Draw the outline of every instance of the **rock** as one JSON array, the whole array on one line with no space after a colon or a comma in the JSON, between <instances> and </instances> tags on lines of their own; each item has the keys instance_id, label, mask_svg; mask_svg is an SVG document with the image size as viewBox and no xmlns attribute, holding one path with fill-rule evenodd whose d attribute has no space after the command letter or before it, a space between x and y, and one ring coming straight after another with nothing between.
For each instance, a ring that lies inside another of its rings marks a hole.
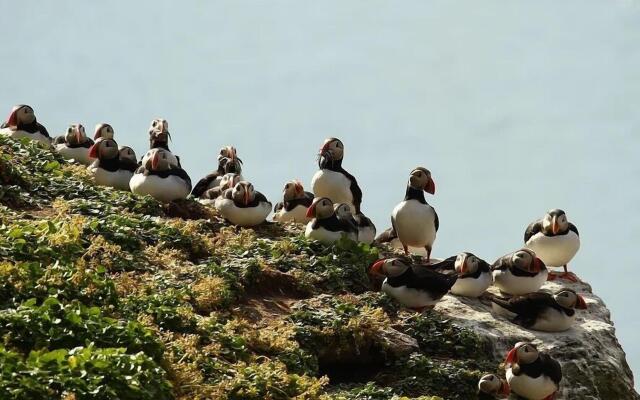
<instances>
[{"instance_id":1,"label":"rock","mask_svg":"<svg viewBox=\"0 0 640 400\"><path fill-rule=\"evenodd\" d=\"M472 299L448 295L437 305L436 309L452 318L459 325L470 328L493 345L494 357L504 360L506 353L518 341L530 341L537 345L539 349L548 353L562 364L563 378L557 399L606 400L638 400L640 397L634 389L633 376L625 358L625 354L615 335L615 329L610 318L610 313L602 299L593 294L591 287L585 283L573 283L566 281L546 282L542 289L553 293L562 287L568 287L573 289L584 297L588 305L588 310L578 310L575 326L566 332L552 333L529 331L503 318L491 314L491 307L486 300ZM496 288L491 287L492 293L497 294Z\"/></svg>"}]
</instances>

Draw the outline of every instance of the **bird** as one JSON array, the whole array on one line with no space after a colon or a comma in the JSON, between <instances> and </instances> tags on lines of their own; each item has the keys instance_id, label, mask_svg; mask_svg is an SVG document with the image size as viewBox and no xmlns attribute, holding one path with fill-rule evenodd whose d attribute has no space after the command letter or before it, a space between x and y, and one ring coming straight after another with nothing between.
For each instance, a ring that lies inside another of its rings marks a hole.
<instances>
[{"instance_id":1,"label":"bird","mask_svg":"<svg viewBox=\"0 0 640 400\"><path fill-rule=\"evenodd\" d=\"M437 272L423 265L408 264L404 261L398 258L388 258L376 261L371 267L370 271L373 275L384 276L385 279L382 285L382 291L398 301L405 306L421 312L429 308L433 308L453 286L458 278L455 274L451 275L443 274Z\"/></svg>"},{"instance_id":2,"label":"bird","mask_svg":"<svg viewBox=\"0 0 640 400\"><path fill-rule=\"evenodd\" d=\"M478 400L493 400L499 398L504 398L508 397L510 393L510 389L508 383L494 374L487 374L480 379L478 383Z\"/></svg>"},{"instance_id":3,"label":"bird","mask_svg":"<svg viewBox=\"0 0 640 400\"><path fill-rule=\"evenodd\" d=\"M492 307L495 313L509 318L513 322L527 329L550 332L560 332L570 329L575 321L576 315L576 309L586 309L587 305L584 298L571 289L563 288L553 294L542 292L536 292L509 298L504 298L491 295Z\"/></svg>"},{"instance_id":4,"label":"bird","mask_svg":"<svg viewBox=\"0 0 640 400\"><path fill-rule=\"evenodd\" d=\"M78 123L70 125L64 135L56 137L53 141L54 149L66 159L72 159L84 165L89 165L95 160L89 157L89 148L95 143L86 136L85 127L81 124Z\"/></svg>"},{"instance_id":5,"label":"bird","mask_svg":"<svg viewBox=\"0 0 640 400\"><path fill-rule=\"evenodd\" d=\"M439 272L444 273L452 273L457 274L458 278L455 284L451 289L451 294L467 297L479 297L492 285L493 279L489 264L472 253L468 252L463 252L455 256L450 257L440 262L434 264L430 264L430 267Z\"/></svg>"},{"instance_id":6,"label":"bird","mask_svg":"<svg viewBox=\"0 0 640 400\"><path fill-rule=\"evenodd\" d=\"M131 147L127 146L119 146L119 152L121 161L122 160L129 160L135 163L137 163L137 157L135 152Z\"/></svg>"},{"instance_id":7,"label":"bird","mask_svg":"<svg viewBox=\"0 0 640 400\"><path fill-rule=\"evenodd\" d=\"M191 180L185 170L171 163L171 156L170 152L162 148L151 148L143 158L145 160L142 164L136 171L130 181L129 186L132 192L141 195L149 195L161 202L167 203L179 199L183 199L187 197L191 190Z\"/></svg>"},{"instance_id":8,"label":"bird","mask_svg":"<svg viewBox=\"0 0 640 400\"><path fill-rule=\"evenodd\" d=\"M216 199L226 190L234 187L237 183L241 181L240 175L233 173L228 173L223 175L219 182L218 186L211 188L205 191L198 199L199 203L205 204L214 205Z\"/></svg>"},{"instance_id":9,"label":"bird","mask_svg":"<svg viewBox=\"0 0 640 400\"><path fill-rule=\"evenodd\" d=\"M92 175L96 184L103 186L113 187L122 190L130 191L129 182L134 172L139 167L135 161L120 158L120 154L117 143L111 139L99 139L89 148L89 157L95 160L87 167Z\"/></svg>"},{"instance_id":10,"label":"bird","mask_svg":"<svg viewBox=\"0 0 640 400\"><path fill-rule=\"evenodd\" d=\"M168 129L168 124L167 120L161 118L157 118L152 121L149 130L149 135L150 149L160 148L165 150L170 164L180 168L181 166L179 158L173 154L169 148L168 143L171 138L171 135ZM143 159L142 164L146 163Z\"/></svg>"},{"instance_id":11,"label":"bird","mask_svg":"<svg viewBox=\"0 0 640 400\"><path fill-rule=\"evenodd\" d=\"M114 139L114 130L112 126L110 124L106 123L100 123L95 126L94 131L94 140L96 140L100 138L109 139Z\"/></svg>"},{"instance_id":12,"label":"bird","mask_svg":"<svg viewBox=\"0 0 640 400\"><path fill-rule=\"evenodd\" d=\"M220 181L225 174L230 173L234 173L238 175L241 181L245 179L241 176L242 166L242 160L238 158L236 149L232 146L226 146L220 149L218 157L218 166L217 170L209 174L200 180L195 186L192 192L193 197L200 197L208 190L220 186Z\"/></svg>"},{"instance_id":13,"label":"bird","mask_svg":"<svg viewBox=\"0 0 640 400\"><path fill-rule=\"evenodd\" d=\"M491 267L495 285L502 292L509 295L522 295L534 292L537 292L547 279L548 272L545 265L536 255L533 251L524 248L503 256L494 262Z\"/></svg>"},{"instance_id":14,"label":"bird","mask_svg":"<svg viewBox=\"0 0 640 400\"><path fill-rule=\"evenodd\" d=\"M384 244L389 244L393 248L402 250L404 248L402 243L400 242L396 233L392 226L385 230L379 235L375 238L374 243L379 245ZM412 254L420 255L421 256L426 257L427 253L424 247L414 247L408 246L408 251Z\"/></svg>"},{"instance_id":15,"label":"bird","mask_svg":"<svg viewBox=\"0 0 640 400\"><path fill-rule=\"evenodd\" d=\"M37 121L33 108L29 105L21 104L13 107L6 121L0 127L0 134L17 139L23 138L27 138L47 146L51 145L51 138L46 128Z\"/></svg>"},{"instance_id":16,"label":"bird","mask_svg":"<svg viewBox=\"0 0 640 400\"><path fill-rule=\"evenodd\" d=\"M404 200L399 203L393 210L391 216L391 221L393 230L402 244L405 254L409 254L408 247L421 247L425 249L427 254L426 261L430 261L433 244L436 238L436 234L439 227L439 221L438 216L434 208L427 203L424 196L424 192L435 194L435 183L431 176L431 172L425 168L421 167L417 167L411 171Z\"/></svg>"},{"instance_id":17,"label":"bird","mask_svg":"<svg viewBox=\"0 0 640 400\"><path fill-rule=\"evenodd\" d=\"M526 247L534 251L541 260L549 267L563 267L565 272L558 277L573 281L578 281L577 276L567 270L568 264L576 254L580 247L580 239L578 230L575 225L568 221L566 213L560 209L553 209L548 211L542 219L532 222L527 228L524 235L525 248ZM556 278L556 274L549 272L549 279L552 280Z\"/></svg>"},{"instance_id":18,"label":"bird","mask_svg":"<svg viewBox=\"0 0 640 400\"><path fill-rule=\"evenodd\" d=\"M342 166L344 151L344 145L339 139L331 137L325 140L323 145L318 154L318 163L319 169L314 175L311 182L312 190L316 197L325 197L330 199L334 203L345 203L349 204L354 214L359 214L362 200L362 191L359 186L355 177L346 171Z\"/></svg>"},{"instance_id":19,"label":"bird","mask_svg":"<svg viewBox=\"0 0 640 400\"><path fill-rule=\"evenodd\" d=\"M247 181L240 181L231 188L224 191L222 195L217 198L214 203L215 208L219 211L223 218L235 225L246 227L256 226L265 222L266 218L270 214L272 205L262 193L255 191L253 185Z\"/></svg>"},{"instance_id":20,"label":"bird","mask_svg":"<svg viewBox=\"0 0 640 400\"><path fill-rule=\"evenodd\" d=\"M376 228L372 221L363 214L361 213L354 216L349 205L346 203L341 203L339 204L334 204L334 210L338 219L342 221L351 229L357 231L357 238L358 242L370 244L374 241Z\"/></svg>"},{"instance_id":21,"label":"bird","mask_svg":"<svg viewBox=\"0 0 640 400\"><path fill-rule=\"evenodd\" d=\"M329 244L341 239L344 236L355 241L357 240L357 231L343 221L339 220L335 212L333 204L329 198L323 197L316 197L308 208L306 214L307 218L313 218L306 224L305 237L327 244Z\"/></svg>"},{"instance_id":22,"label":"bird","mask_svg":"<svg viewBox=\"0 0 640 400\"><path fill-rule=\"evenodd\" d=\"M532 343L524 342L518 342L508 353L505 360L506 376L507 380L512 392L529 400L551 400L559 388L560 383L562 379L562 368L558 361L546 354L538 350Z\"/></svg>"},{"instance_id":23,"label":"bird","mask_svg":"<svg viewBox=\"0 0 640 400\"><path fill-rule=\"evenodd\" d=\"M292 222L304 224L308 223L311 220L306 215L307 210L313 201L314 197L313 193L307 192L304 189L303 184L296 180L292 180L285 183L283 190L283 201L277 203L274 207L274 213L273 220L279 222Z\"/></svg>"}]
</instances>

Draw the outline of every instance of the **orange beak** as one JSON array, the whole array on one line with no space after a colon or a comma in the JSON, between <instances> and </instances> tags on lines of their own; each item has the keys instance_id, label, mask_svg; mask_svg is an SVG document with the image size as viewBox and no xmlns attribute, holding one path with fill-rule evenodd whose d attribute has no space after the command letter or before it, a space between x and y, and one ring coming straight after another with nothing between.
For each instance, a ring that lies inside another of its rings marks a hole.
<instances>
[{"instance_id":1,"label":"orange beak","mask_svg":"<svg viewBox=\"0 0 640 400\"><path fill-rule=\"evenodd\" d=\"M316 213L315 211L316 203L312 203L307 209L306 216L308 218L314 218Z\"/></svg>"},{"instance_id":2,"label":"orange beak","mask_svg":"<svg viewBox=\"0 0 640 400\"><path fill-rule=\"evenodd\" d=\"M157 152L156 152L152 158L151 161L151 165L154 170L157 168L159 161L159 156Z\"/></svg>"},{"instance_id":3,"label":"orange beak","mask_svg":"<svg viewBox=\"0 0 640 400\"><path fill-rule=\"evenodd\" d=\"M382 268L385 262L385 259L382 259L375 262L374 263L370 268L370 272L371 274L380 275L384 275L382 271Z\"/></svg>"},{"instance_id":4,"label":"orange beak","mask_svg":"<svg viewBox=\"0 0 640 400\"><path fill-rule=\"evenodd\" d=\"M20 108L13 110L12 111L8 117L7 120L7 124L10 128L11 127L17 126L17 112L19 109Z\"/></svg>"},{"instance_id":5,"label":"orange beak","mask_svg":"<svg viewBox=\"0 0 640 400\"><path fill-rule=\"evenodd\" d=\"M89 150L89 157L92 158L98 158L98 142L91 146Z\"/></svg>"},{"instance_id":6,"label":"orange beak","mask_svg":"<svg viewBox=\"0 0 640 400\"><path fill-rule=\"evenodd\" d=\"M78 143L81 143L82 141L82 135L80 130L79 128L76 132L75 136Z\"/></svg>"},{"instance_id":7,"label":"orange beak","mask_svg":"<svg viewBox=\"0 0 640 400\"><path fill-rule=\"evenodd\" d=\"M552 232L555 236L559 231L560 229L558 224L556 218L554 217L552 225Z\"/></svg>"},{"instance_id":8,"label":"orange beak","mask_svg":"<svg viewBox=\"0 0 640 400\"><path fill-rule=\"evenodd\" d=\"M587 309L587 304L585 300L582 296L578 295L577 297L577 301L576 308L581 309Z\"/></svg>"},{"instance_id":9,"label":"orange beak","mask_svg":"<svg viewBox=\"0 0 640 400\"><path fill-rule=\"evenodd\" d=\"M249 191L245 189L244 196L244 204L247 205L250 203L250 195Z\"/></svg>"},{"instance_id":10,"label":"orange beak","mask_svg":"<svg viewBox=\"0 0 640 400\"><path fill-rule=\"evenodd\" d=\"M532 268L533 272L540 272L544 266L544 263L537 257L535 257L533 263Z\"/></svg>"},{"instance_id":11,"label":"orange beak","mask_svg":"<svg viewBox=\"0 0 640 400\"><path fill-rule=\"evenodd\" d=\"M463 274L467 272L466 262L467 258L466 254L465 256L462 257L461 272Z\"/></svg>"},{"instance_id":12,"label":"orange beak","mask_svg":"<svg viewBox=\"0 0 640 400\"><path fill-rule=\"evenodd\" d=\"M509 351L507 355L505 360L505 364L510 365L516 363L517 363L517 350L518 349L514 348L513 349Z\"/></svg>"},{"instance_id":13,"label":"orange beak","mask_svg":"<svg viewBox=\"0 0 640 400\"><path fill-rule=\"evenodd\" d=\"M301 194L304 190L302 185L300 183L296 182L295 185L295 189L297 194Z\"/></svg>"},{"instance_id":14,"label":"orange beak","mask_svg":"<svg viewBox=\"0 0 640 400\"><path fill-rule=\"evenodd\" d=\"M434 180L431 178L429 178L429 180L426 185L424 189L427 193L434 194L436 189Z\"/></svg>"},{"instance_id":15,"label":"orange beak","mask_svg":"<svg viewBox=\"0 0 640 400\"><path fill-rule=\"evenodd\" d=\"M510 394L510 388L507 382L503 381L502 382L501 387L499 393L501 395L504 397L508 397Z\"/></svg>"}]
</instances>

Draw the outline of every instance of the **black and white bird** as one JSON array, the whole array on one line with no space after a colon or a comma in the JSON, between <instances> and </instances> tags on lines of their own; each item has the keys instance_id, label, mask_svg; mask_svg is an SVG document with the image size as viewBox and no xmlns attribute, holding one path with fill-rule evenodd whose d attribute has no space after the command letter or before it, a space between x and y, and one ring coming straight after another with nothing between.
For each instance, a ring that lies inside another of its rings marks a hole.
<instances>
[{"instance_id":1,"label":"black and white bird","mask_svg":"<svg viewBox=\"0 0 640 400\"><path fill-rule=\"evenodd\" d=\"M558 361L552 358L548 355L539 351L533 344L525 342L519 342L509 352L506 357L505 364L507 381L512 392L528 400L551 400L559 388L562 377L562 368Z\"/></svg>"},{"instance_id":2,"label":"black and white bird","mask_svg":"<svg viewBox=\"0 0 640 400\"><path fill-rule=\"evenodd\" d=\"M131 147L127 146L119 146L119 152L121 161L122 160L129 160L135 163L137 163L137 156L135 152Z\"/></svg>"},{"instance_id":3,"label":"black and white bird","mask_svg":"<svg viewBox=\"0 0 640 400\"><path fill-rule=\"evenodd\" d=\"M565 287L553 294L542 292L536 292L509 298L504 298L495 296L491 296L493 311L497 314L508 318L513 322L527 329L550 332L559 332L567 330L573 326L576 316L576 309L586 309L587 305L584 298L571 289Z\"/></svg>"},{"instance_id":4,"label":"black and white bird","mask_svg":"<svg viewBox=\"0 0 640 400\"><path fill-rule=\"evenodd\" d=\"M95 160L89 157L89 148L94 144L93 140L89 139L86 135L84 126L78 123L69 126L65 134L57 137L53 141L53 145L56 151L66 159L73 160L87 166Z\"/></svg>"},{"instance_id":5,"label":"black and white bird","mask_svg":"<svg viewBox=\"0 0 640 400\"><path fill-rule=\"evenodd\" d=\"M510 295L522 295L538 291L547 279L548 272L544 263L538 258L534 252L529 249L521 249L501 257L492 264L491 268L493 275L495 285L504 293Z\"/></svg>"},{"instance_id":6,"label":"black and white bird","mask_svg":"<svg viewBox=\"0 0 640 400\"><path fill-rule=\"evenodd\" d=\"M160 118L156 118L151 123L149 130L149 137L150 149L159 148L165 150L170 164L179 168L181 168L179 157L173 154L169 148L169 140L171 139L171 135L169 131L167 120ZM146 162L143 158L142 165L146 164Z\"/></svg>"},{"instance_id":7,"label":"black and white bird","mask_svg":"<svg viewBox=\"0 0 640 400\"><path fill-rule=\"evenodd\" d=\"M578 280L574 274L567 271L568 264L576 254L580 247L580 239L577 227L568 221L566 214L563 210L557 209L553 209L548 211L542 219L532 222L527 228L524 235L525 247L533 250L540 259L549 267L564 267L564 273L559 277L574 281ZM549 279L555 278L555 274L549 273Z\"/></svg>"},{"instance_id":8,"label":"black and white bird","mask_svg":"<svg viewBox=\"0 0 640 400\"><path fill-rule=\"evenodd\" d=\"M339 219L335 213L334 206L330 199L323 197L318 197L313 200L312 204L308 207L306 216L313 219L307 223L305 231L305 237L316 240L324 243L329 244L341 239L344 236L355 241L357 240L357 228Z\"/></svg>"},{"instance_id":9,"label":"black and white bird","mask_svg":"<svg viewBox=\"0 0 640 400\"><path fill-rule=\"evenodd\" d=\"M94 140L97 140L101 138L106 139L114 139L114 130L112 126L110 124L106 123L100 123L95 126L94 133Z\"/></svg>"},{"instance_id":10,"label":"black and white bird","mask_svg":"<svg viewBox=\"0 0 640 400\"><path fill-rule=\"evenodd\" d=\"M468 252L463 252L456 256L453 256L437 263L431 264L430 267L439 272L444 273L453 273L457 274L458 278L455 284L451 289L451 294L467 297L479 297L492 285L493 279L489 263Z\"/></svg>"},{"instance_id":11,"label":"black and white bird","mask_svg":"<svg viewBox=\"0 0 640 400\"><path fill-rule=\"evenodd\" d=\"M457 280L457 275L453 274L442 274L437 272L430 268L423 265L410 265L398 258L389 258L376 261L371 267L370 271L372 274L385 277L382 287L382 291L398 301L406 307L421 311L427 308L433 308L450 290Z\"/></svg>"},{"instance_id":12,"label":"black and white bird","mask_svg":"<svg viewBox=\"0 0 640 400\"><path fill-rule=\"evenodd\" d=\"M151 148L145 155L143 159L145 160L132 177L129 185L132 192L141 195L149 195L161 202L167 203L175 200L187 198L191 190L191 181L186 171L176 166L171 163L171 153L161 148Z\"/></svg>"},{"instance_id":13,"label":"black and white bird","mask_svg":"<svg viewBox=\"0 0 640 400\"><path fill-rule=\"evenodd\" d=\"M214 205L216 199L220 197L226 190L234 187L237 183L241 181L240 175L233 173L228 173L223 175L219 182L218 186L211 188L205 191L198 199L199 203L205 204Z\"/></svg>"},{"instance_id":14,"label":"black and white bird","mask_svg":"<svg viewBox=\"0 0 640 400\"><path fill-rule=\"evenodd\" d=\"M220 212L221 216L230 222L235 225L246 227L254 226L264 223L271 210L272 205L261 192L255 191L253 185L246 181L241 181L231 188L226 190L222 195L215 200L214 205L216 209Z\"/></svg>"},{"instance_id":15,"label":"black and white bird","mask_svg":"<svg viewBox=\"0 0 640 400\"><path fill-rule=\"evenodd\" d=\"M409 254L409 247L416 247L425 248L427 255L427 262L429 262L433 246L439 226L439 220L435 209L426 202L424 192L435 194L435 183L431 176L430 171L422 167L418 167L411 171L406 191L404 200L397 205L393 210L391 215L392 231L397 237L403 247L405 254Z\"/></svg>"},{"instance_id":16,"label":"black and white bird","mask_svg":"<svg viewBox=\"0 0 640 400\"><path fill-rule=\"evenodd\" d=\"M225 146L220 151L218 157L218 165L217 170L209 174L200 180L195 186L192 192L193 197L200 197L208 190L220 186L220 181L225 174L231 173L238 174L240 181L244 180L241 174L242 170L242 160L238 158L236 149L232 146Z\"/></svg>"},{"instance_id":17,"label":"black and white bird","mask_svg":"<svg viewBox=\"0 0 640 400\"><path fill-rule=\"evenodd\" d=\"M40 143L46 146L51 146L51 138L46 128L37 121L33 108L28 105L21 104L13 107L7 119L0 127L0 134L17 139L26 138Z\"/></svg>"},{"instance_id":18,"label":"black and white bird","mask_svg":"<svg viewBox=\"0 0 640 400\"><path fill-rule=\"evenodd\" d=\"M354 214L359 214L362 201L362 192L354 176L347 172L342 165L344 153L344 145L338 138L327 138L319 152L318 159L319 170L314 175L311 182L313 192L316 197L325 197L330 199L334 203L345 203L349 204Z\"/></svg>"},{"instance_id":19,"label":"black and white bird","mask_svg":"<svg viewBox=\"0 0 640 400\"><path fill-rule=\"evenodd\" d=\"M357 231L357 237L359 242L370 244L374 241L376 230L375 226L371 220L362 213L354 215L352 214L351 207L346 203L342 203L338 204L334 204L334 208L337 218Z\"/></svg>"},{"instance_id":20,"label":"black and white bird","mask_svg":"<svg viewBox=\"0 0 640 400\"><path fill-rule=\"evenodd\" d=\"M93 177L96 184L103 186L107 186L122 190L130 191L129 183L134 171L138 168L138 164L134 161L126 159L121 159L119 149L117 143L111 139L98 139L95 143L89 150L89 157L95 160L87 167Z\"/></svg>"},{"instance_id":21,"label":"black and white bird","mask_svg":"<svg viewBox=\"0 0 640 400\"><path fill-rule=\"evenodd\" d=\"M483 376L478 383L478 400L492 400L506 398L510 395L510 389L508 383L494 374L489 374Z\"/></svg>"},{"instance_id":22,"label":"black and white bird","mask_svg":"<svg viewBox=\"0 0 640 400\"><path fill-rule=\"evenodd\" d=\"M312 219L306 216L307 210L313 201L314 197L313 193L307 192L305 191L303 186L299 181L293 180L285 183L283 190L283 201L277 203L274 207L274 213L273 220L279 222L293 222L303 224L307 223Z\"/></svg>"}]
</instances>

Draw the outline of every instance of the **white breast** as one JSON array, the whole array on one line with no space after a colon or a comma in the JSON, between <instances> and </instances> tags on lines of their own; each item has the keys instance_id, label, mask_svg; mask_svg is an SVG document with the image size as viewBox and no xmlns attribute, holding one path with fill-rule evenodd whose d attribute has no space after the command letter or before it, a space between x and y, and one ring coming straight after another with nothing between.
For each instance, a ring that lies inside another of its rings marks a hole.
<instances>
[{"instance_id":1,"label":"white breast","mask_svg":"<svg viewBox=\"0 0 640 400\"><path fill-rule=\"evenodd\" d=\"M512 391L517 394L530 400L542 400L556 392L558 388L550 378L543 374L536 378L532 378L523 373L518 376L514 375L511 368L507 368L506 374L507 381Z\"/></svg>"},{"instance_id":2,"label":"white breast","mask_svg":"<svg viewBox=\"0 0 640 400\"><path fill-rule=\"evenodd\" d=\"M97 159L93 164L88 167L93 176L95 183L99 185L111 187L121 190L130 191L129 183L133 175L132 172L125 170L119 170L112 172L95 166L97 163Z\"/></svg>"},{"instance_id":3,"label":"white breast","mask_svg":"<svg viewBox=\"0 0 640 400\"><path fill-rule=\"evenodd\" d=\"M575 320L575 311L572 316L568 316L565 312L550 308L541 314L535 324L530 329L541 331L550 332L558 332L565 331L571 328Z\"/></svg>"},{"instance_id":4,"label":"white breast","mask_svg":"<svg viewBox=\"0 0 640 400\"><path fill-rule=\"evenodd\" d=\"M301 205L298 205L288 212L283 208L273 215L273 220L282 223L287 222L293 222L303 224L307 223L312 219L305 216L308 208Z\"/></svg>"},{"instance_id":5,"label":"white breast","mask_svg":"<svg viewBox=\"0 0 640 400\"><path fill-rule=\"evenodd\" d=\"M497 270L493 271L494 284L503 292L513 295L522 295L537 291L546 282L548 274L546 270L537 274L532 277L522 277L513 275L508 268L504 270Z\"/></svg>"},{"instance_id":6,"label":"white breast","mask_svg":"<svg viewBox=\"0 0 640 400\"><path fill-rule=\"evenodd\" d=\"M49 137L45 136L39 132L31 133L25 131L19 130L12 130L8 128L0 129L0 134L17 139L26 138L31 140L36 141L46 146L51 146L51 140Z\"/></svg>"},{"instance_id":7,"label":"white breast","mask_svg":"<svg viewBox=\"0 0 640 400\"><path fill-rule=\"evenodd\" d=\"M381 290L407 307L413 308L417 308L435 305L440 300L432 298L428 292L411 288L407 288L406 286L394 287L390 286L385 279L383 283Z\"/></svg>"},{"instance_id":8,"label":"white breast","mask_svg":"<svg viewBox=\"0 0 640 400\"><path fill-rule=\"evenodd\" d=\"M552 236L546 236L542 233L538 233L530 238L526 245L526 247L534 251L539 258L548 266L556 267L560 267L568 264L578 251L580 247L580 240L578 235L574 231L570 231L566 235Z\"/></svg>"},{"instance_id":9,"label":"white breast","mask_svg":"<svg viewBox=\"0 0 640 400\"><path fill-rule=\"evenodd\" d=\"M456 295L468 297L478 297L484 293L492 283L492 276L490 272L481 273L477 279L470 277L462 279L458 279L454 285L451 289L451 293Z\"/></svg>"},{"instance_id":10,"label":"white breast","mask_svg":"<svg viewBox=\"0 0 640 400\"><path fill-rule=\"evenodd\" d=\"M142 173L135 173L131 179L129 185L132 192L141 195L149 195L162 202L169 202L174 200L186 198L190 193L188 184L184 180L177 176L171 175L165 178L155 175L150 175L146 176Z\"/></svg>"},{"instance_id":11,"label":"white breast","mask_svg":"<svg viewBox=\"0 0 640 400\"><path fill-rule=\"evenodd\" d=\"M416 200L409 200L400 202L394 209L392 215L394 215L396 232L400 241L405 244L412 247L419 247L432 246L436 238L435 219L435 212L431 206L423 204Z\"/></svg>"},{"instance_id":12,"label":"white breast","mask_svg":"<svg viewBox=\"0 0 640 400\"><path fill-rule=\"evenodd\" d=\"M246 227L256 226L264 222L271 211L271 203L265 202L261 202L255 207L249 207L243 208L237 207L232 200L220 197L214 202L215 206L223 217L235 225Z\"/></svg>"},{"instance_id":13,"label":"white breast","mask_svg":"<svg viewBox=\"0 0 640 400\"><path fill-rule=\"evenodd\" d=\"M376 230L374 226L366 226L362 227L359 227L358 232L358 241L363 243L370 244L375 240L376 232Z\"/></svg>"},{"instance_id":14,"label":"white breast","mask_svg":"<svg viewBox=\"0 0 640 400\"><path fill-rule=\"evenodd\" d=\"M313 192L316 197L326 197L330 199L335 203L346 203L352 206L352 212L356 213L353 204L353 196L350 188L351 182L344 174L325 169L323 169L316 172L312 179L311 183Z\"/></svg>"},{"instance_id":15,"label":"white breast","mask_svg":"<svg viewBox=\"0 0 640 400\"><path fill-rule=\"evenodd\" d=\"M56 151L60 154L66 159L73 160L82 164L87 165L91 164L95 159L89 158L89 149L82 147L73 148L67 147L67 145L63 143L55 146Z\"/></svg>"},{"instance_id":16,"label":"white breast","mask_svg":"<svg viewBox=\"0 0 640 400\"><path fill-rule=\"evenodd\" d=\"M308 238L319 241L326 244L330 244L340 239L340 238L347 233L340 231L335 232L327 230L321 226L315 229L313 227L313 220L307 224L305 231L305 236Z\"/></svg>"}]
</instances>

